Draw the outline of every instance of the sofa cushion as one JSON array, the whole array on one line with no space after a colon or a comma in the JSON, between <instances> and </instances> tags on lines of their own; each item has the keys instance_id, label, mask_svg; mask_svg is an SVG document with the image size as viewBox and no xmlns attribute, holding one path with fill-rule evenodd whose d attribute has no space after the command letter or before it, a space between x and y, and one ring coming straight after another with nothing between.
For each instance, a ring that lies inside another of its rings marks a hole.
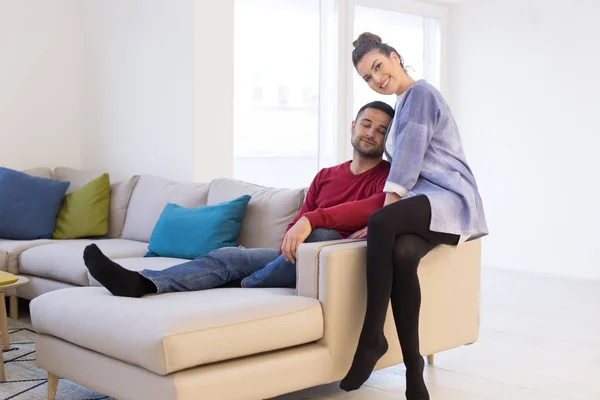
<instances>
[{"instance_id":1,"label":"sofa cushion","mask_svg":"<svg viewBox=\"0 0 600 400\"><path fill-rule=\"evenodd\" d=\"M172 203L184 207L197 207L206 204L209 184L181 183L157 177L146 175L141 175L130 199L122 238L126 239L149 242L154 227L166 205Z\"/></svg>"},{"instance_id":2,"label":"sofa cushion","mask_svg":"<svg viewBox=\"0 0 600 400\"><path fill-rule=\"evenodd\" d=\"M69 289L47 293L33 300L30 305L33 326L37 333L51 335L80 346L162 375L201 365L294 346L316 341L323 336L322 310L318 300L295 296L293 289L252 289L228 288L147 296L141 299L112 296L106 289L86 287Z\"/></svg>"},{"instance_id":3,"label":"sofa cushion","mask_svg":"<svg viewBox=\"0 0 600 400\"><path fill-rule=\"evenodd\" d=\"M247 209L238 240L238 244L250 248L279 248L286 228L300 209L304 200L304 189L286 189L268 188L232 179L215 179L210 185L207 204L211 205L230 200L244 194L248 194L252 196Z\"/></svg>"},{"instance_id":4,"label":"sofa cushion","mask_svg":"<svg viewBox=\"0 0 600 400\"><path fill-rule=\"evenodd\" d=\"M47 239L31 240L18 240L0 239L0 269L7 271L14 274L20 274L19 265L19 257L22 252L28 249L54 242L55 241ZM2 260L4 260L4 267L2 267Z\"/></svg>"},{"instance_id":5,"label":"sofa cushion","mask_svg":"<svg viewBox=\"0 0 600 400\"><path fill-rule=\"evenodd\" d=\"M131 195L139 177L137 176L126 178L110 175L111 189L109 223L109 230L105 237L112 238L117 238L121 236L125 220L127 208L130 200ZM93 179L99 177L103 172L91 170L79 170L66 167L58 167L54 169L53 178L62 181L69 181L70 185L67 191L67 194L77 191Z\"/></svg>"},{"instance_id":6,"label":"sofa cushion","mask_svg":"<svg viewBox=\"0 0 600 400\"><path fill-rule=\"evenodd\" d=\"M22 171L32 176L35 176L45 178L53 178L53 173L52 169L44 167L37 167L39 168L34 168Z\"/></svg>"},{"instance_id":7,"label":"sofa cushion","mask_svg":"<svg viewBox=\"0 0 600 400\"><path fill-rule=\"evenodd\" d=\"M56 280L75 285L85 286L89 284L87 269L83 261L83 251L86 246L95 242L105 255L111 259L143 256L147 251L147 243L133 241L121 239L100 239L94 240L80 239L78 240L61 241L42 246L33 248L23 252L20 257L19 262L20 273Z\"/></svg>"},{"instance_id":8,"label":"sofa cushion","mask_svg":"<svg viewBox=\"0 0 600 400\"><path fill-rule=\"evenodd\" d=\"M128 205L135 186L138 182L139 176L133 176L133 177L115 182L116 183L111 184L111 201L109 225L109 230L106 237L111 238L121 238L125 222Z\"/></svg>"},{"instance_id":9,"label":"sofa cushion","mask_svg":"<svg viewBox=\"0 0 600 400\"><path fill-rule=\"evenodd\" d=\"M93 170L82 170L65 167L58 167L54 169L53 176L54 179L62 181L68 181L70 184L67 190L67 194L75 192L85 186L87 183L103 174L104 172L97 171Z\"/></svg>"},{"instance_id":10,"label":"sofa cushion","mask_svg":"<svg viewBox=\"0 0 600 400\"><path fill-rule=\"evenodd\" d=\"M56 220L56 226L51 238L60 240L105 236L108 232L110 204L110 189L109 176L105 173L89 182L77 191L67 194L64 199Z\"/></svg>"},{"instance_id":11,"label":"sofa cushion","mask_svg":"<svg viewBox=\"0 0 600 400\"><path fill-rule=\"evenodd\" d=\"M0 167L0 237L8 239L27 240L50 238L55 227L56 217L60 208L69 183L33 176L14 170Z\"/></svg>"},{"instance_id":12,"label":"sofa cushion","mask_svg":"<svg viewBox=\"0 0 600 400\"><path fill-rule=\"evenodd\" d=\"M133 258L112 259L118 264L127 269L138 272L145 269L152 270L163 270L182 263L188 262L190 260L177 258L159 257L135 257ZM89 286L97 286L101 287L102 286L88 271Z\"/></svg>"}]
</instances>

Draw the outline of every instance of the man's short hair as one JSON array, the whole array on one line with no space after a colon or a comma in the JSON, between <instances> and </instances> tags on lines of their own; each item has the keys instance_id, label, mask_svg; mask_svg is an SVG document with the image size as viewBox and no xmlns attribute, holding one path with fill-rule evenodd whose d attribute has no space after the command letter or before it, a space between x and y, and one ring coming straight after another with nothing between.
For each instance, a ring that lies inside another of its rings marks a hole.
<instances>
[{"instance_id":1,"label":"man's short hair","mask_svg":"<svg viewBox=\"0 0 600 400\"><path fill-rule=\"evenodd\" d=\"M369 103L368 103L361 107L358 112L356 116L355 120L358 120L363 111L367 109L368 108L376 109L384 112L390 116L393 120L395 112L393 108L388 104L384 102L380 101L374 101Z\"/></svg>"}]
</instances>

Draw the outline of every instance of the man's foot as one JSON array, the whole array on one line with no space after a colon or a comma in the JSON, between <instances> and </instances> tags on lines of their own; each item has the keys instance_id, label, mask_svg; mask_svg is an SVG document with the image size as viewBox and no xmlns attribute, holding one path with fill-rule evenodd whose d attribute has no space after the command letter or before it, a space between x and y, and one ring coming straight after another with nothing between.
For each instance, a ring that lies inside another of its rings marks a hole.
<instances>
[{"instance_id":1,"label":"man's foot","mask_svg":"<svg viewBox=\"0 0 600 400\"><path fill-rule=\"evenodd\" d=\"M424 366L424 362L423 358L419 358L415 365L406 365L407 369L406 374L406 394L407 400L431 400L425 384L423 376Z\"/></svg>"},{"instance_id":2,"label":"man's foot","mask_svg":"<svg viewBox=\"0 0 600 400\"><path fill-rule=\"evenodd\" d=\"M388 348L387 340L385 338L382 334L375 344L367 348L363 348L359 345L357 350L350 370L340 383L340 388L346 391L352 391L360 388L364 382L368 379L374 368L378 360L387 352Z\"/></svg>"},{"instance_id":3,"label":"man's foot","mask_svg":"<svg viewBox=\"0 0 600 400\"><path fill-rule=\"evenodd\" d=\"M157 289L155 285L149 280L136 272L125 269L105 256L95 244L91 244L86 247L83 254L84 263L93 277L111 292L114 296L133 297L139 298L146 294L156 293Z\"/></svg>"}]
</instances>

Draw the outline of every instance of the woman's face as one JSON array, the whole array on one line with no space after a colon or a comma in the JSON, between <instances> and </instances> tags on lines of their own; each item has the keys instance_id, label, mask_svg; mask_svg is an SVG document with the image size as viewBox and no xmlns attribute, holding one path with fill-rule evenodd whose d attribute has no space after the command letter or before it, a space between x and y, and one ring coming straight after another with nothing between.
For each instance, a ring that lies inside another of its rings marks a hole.
<instances>
[{"instance_id":1,"label":"woman's face","mask_svg":"<svg viewBox=\"0 0 600 400\"><path fill-rule=\"evenodd\" d=\"M389 57L377 50L373 50L364 55L362 59L357 63L356 68L358 73L373 90L380 94L387 95L396 94L400 87L404 77L404 72L400 64L400 60L397 54L392 52Z\"/></svg>"}]
</instances>

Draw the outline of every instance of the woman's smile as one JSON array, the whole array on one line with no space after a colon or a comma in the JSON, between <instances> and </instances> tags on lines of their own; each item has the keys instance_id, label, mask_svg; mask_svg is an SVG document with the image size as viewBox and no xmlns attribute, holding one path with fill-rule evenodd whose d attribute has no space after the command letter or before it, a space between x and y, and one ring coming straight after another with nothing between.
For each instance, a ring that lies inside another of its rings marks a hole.
<instances>
[{"instance_id":1,"label":"woman's smile","mask_svg":"<svg viewBox=\"0 0 600 400\"><path fill-rule=\"evenodd\" d=\"M390 81L390 76L389 76L383 81L384 82L380 84L380 88L382 89L386 89L386 88Z\"/></svg>"}]
</instances>

